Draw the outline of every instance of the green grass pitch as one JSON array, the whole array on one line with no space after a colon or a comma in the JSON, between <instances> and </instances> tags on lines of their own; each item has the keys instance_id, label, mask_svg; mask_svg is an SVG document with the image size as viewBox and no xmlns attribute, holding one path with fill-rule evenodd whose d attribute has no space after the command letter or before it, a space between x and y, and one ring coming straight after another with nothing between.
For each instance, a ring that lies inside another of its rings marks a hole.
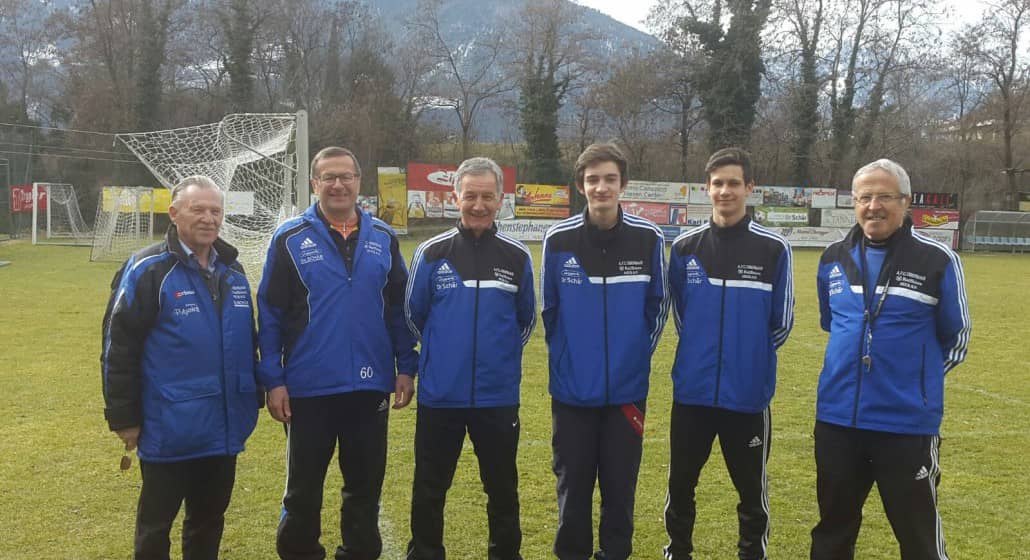
<instances>
[{"instance_id":1,"label":"green grass pitch","mask_svg":"<svg viewBox=\"0 0 1030 560\"><path fill-rule=\"evenodd\" d=\"M99 368L100 324L115 263L89 263L87 248L35 247L21 241L0 243L0 260L13 262L0 270L0 390L5 420L0 426L0 559L119 559L130 558L135 507L140 481L138 468L119 472L120 444L103 422ZM948 376L941 453L943 475L939 500L949 552L953 558L987 559L1028 558L1030 544L1030 478L1026 474L1030 448L1030 256L963 254L974 329L967 361ZM814 278L819 251L796 250L796 325L780 354L779 383L773 406L773 439L769 473L772 521L770 556L781 560L807 558L810 531L817 518L812 437L815 391L826 335L819 330ZM550 468L550 421L545 348L540 325L525 351L519 459L524 556L529 559L549 558L556 520L555 480ZM239 462L236 486L222 543L222 556L231 559L275 559L274 540L284 482L284 433L265 411ZM643 460L637 492L635 558L658 558L665 539L663 517L668 458L669 374L676 337L671 320L654 357ZM415 414L413 408L391 413L388 469L382 501L383 559L401 559L408 536ZM698 489L697 559L722 559L736 557L735 496L716 446ZM467 444L447 505L446 545L451 559L486 557L485 502L473 453ZM875 491L868 501L858 545L861 560L898 558L897 548ZM333 466L327 478L322 541L331 551L338 543L339 473ZM416 242L404 241L404 251L410 256ZM173 550L177 550L178 526L173 531Z\"/></svg>"}]
</instances>

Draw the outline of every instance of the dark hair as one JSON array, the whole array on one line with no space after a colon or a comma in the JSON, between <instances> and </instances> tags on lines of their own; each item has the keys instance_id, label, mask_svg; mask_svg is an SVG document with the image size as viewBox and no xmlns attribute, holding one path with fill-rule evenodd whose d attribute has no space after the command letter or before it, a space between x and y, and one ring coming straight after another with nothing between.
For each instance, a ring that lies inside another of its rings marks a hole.
<instances>
[{"instance_id":1,"label":"dark hair","mask_svg":"<svg viewBox=\"0 0 1030 560\"><path fill-rule=\"evenodd\" d=\"M587 147L580 155L577 159L575 167L575 183L578 188L583 188L585 171L588 166L604 162L613 162L617 165L620 175L621 185L625 186L628 181L627 169L628 165L627 160L620 149L613 143L595 143Z\"/></svg>"},{"instance_id":2,"label":"dark hair","mask_svg":"<svg viewBox=\"0 0 1030 560\"><path fill-rule=\"evenodd\" d=\"M309 179L315 179L316 169L321 160L330 158L346 156L352 158L357 176L361 176L361 170L359 162L353 152L343 147L329 146L319 151L311 161L309 175Z\"/></svg>"},{"instance_id":3,"label":"dark hair","mask_svg":"<svg viewBox=\"0 0 1030 560\"><path fill-rule=\"evenodd\" d=\"M711 155L705 167L706 177L706 184L710 179L711 172L720 167L731 165L738 165L742 168L744 183L747 184L753 183L751 156L749 152L741 148L735 147L729 147L718 150Z\"/></svg>"}]
</instances>

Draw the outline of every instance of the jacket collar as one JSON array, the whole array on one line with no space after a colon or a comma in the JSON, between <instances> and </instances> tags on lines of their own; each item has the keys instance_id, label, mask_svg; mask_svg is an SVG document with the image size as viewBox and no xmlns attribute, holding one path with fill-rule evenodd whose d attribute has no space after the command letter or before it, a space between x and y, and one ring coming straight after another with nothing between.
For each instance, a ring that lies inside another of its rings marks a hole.
<instances>
[{"instance_id":1,"label":"jacket collar","mask_svg":"<svg viewBox=\"0 0 1030 560\"><path fill-rule=\"evenodd\" d=\"M237 260L239 254L238 250L220 237L217 237L213 245L217 255L216 262L220 262L228 266ZM185 264L189 264L190 260L189 257L183 249L177 231L176 225L171 223L166 233L166 243L170 252L172 252L179 260Z\"/></svg>"},{"instance_id":2,"label":"jacket collar","mask_svg":"<svg viewBox=\"0 0 1030 560\"><path fill-rule=\"evenodd\" d=\"M589 217L589 209L585 207L583 211L583 219L585 226L585 230L588 241L593 245L598 246L606 246L610 244L618 234L622 227L624 216L623 210L620 203L618 207L616 224L608 230L602 230L590 222Z\"/></svg>"},{"instance_id":3,"label":"jacket collar","mask_svg":"<svg viewBox=\"0 0 1030 560\"><path fill-rule=\"evenodd\" d=\"M751 220L750 216L746 215L734 225L723 227L718 225L709 217L710 229L715 235L722 236L734 236L739 235L743 232L747 231Z\"/></svg>"},{"instance_id":4,"label":"jacket collar","mask_svg":"<svg viewBox=\"0 0 1030 560\"><path fill-rule=\"evenodd\" d=\"M464 226L459 218L457 221L456 227L462 236L470 240L474 240L475 237L472 231ZM495 236L497 231L496 219L489 229L485 230L480 238L485 240L486 238Z\"/></svg>"},{"instance_id":5,"label":"jacket collar","mask_svg":"<svg viewBox=\"0 0 1030 560\"><path fill-rule=\"evenodd\" d=\"M883 247L888 249L892 249L898 245L904 240L910 238L913 225L911 217L906 215L901 226L887 239ZM855 224L849 232L847 237L849 246L856 247L865 241L864 234L860 224Z\"/></svg>"}]
</instances>

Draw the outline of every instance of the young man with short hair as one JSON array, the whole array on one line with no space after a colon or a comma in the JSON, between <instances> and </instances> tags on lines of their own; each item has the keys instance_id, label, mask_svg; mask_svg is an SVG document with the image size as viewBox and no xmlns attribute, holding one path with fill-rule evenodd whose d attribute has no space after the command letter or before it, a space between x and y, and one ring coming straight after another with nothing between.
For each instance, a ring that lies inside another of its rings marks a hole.
<instances>
[{"instance_id":1,"label":"young man with short hair","mask_svg":"<svg viewBox=\"0 0 1030 560\"><path fill-rule=\"evenodd\" d=\"M624 560L632 553L633 516L636 484L640 463L651 360L667 318L668 309L663 232L651 221L623 213L618 202L627 185L627 160L614 144L593 144L580 155L576 164L575 185L588 201L584 212L553 225L545 235L542 253L543 321L548 345L553 429L553 469L557 477L559 517L554 552L560 560L585 560L594 555L592 515L595 480L600 486L602 503L597 558Z\"/></svg>"},{"instance_id":2,"label":"young man with short hair","mask_svg":"<svg viewBox=\"0 0 1030 560\"><path fill-rule=\"evenodd\" d=\"M679 338L672 372L674 400L671 417L669 487L665 518L670 541L664 550L667 560L691 559L693 549L693 531L696 517L695 490L714 441L718 437L727 468L740 499L737 509L739 524L738 557L745 560L766 559L769 531L769 504L766 471L771 435L770 403L776 386L776 350L786 341L793 324L793 292L791 247L783 237L753 222L746 214L746 198L755 189L749 153L739 148L726 148L713 153L706 166L708 195L713 205L710 222L681 234L672 245L668 279L674 300L674 316Z\"/></svg>"}]
</instances>

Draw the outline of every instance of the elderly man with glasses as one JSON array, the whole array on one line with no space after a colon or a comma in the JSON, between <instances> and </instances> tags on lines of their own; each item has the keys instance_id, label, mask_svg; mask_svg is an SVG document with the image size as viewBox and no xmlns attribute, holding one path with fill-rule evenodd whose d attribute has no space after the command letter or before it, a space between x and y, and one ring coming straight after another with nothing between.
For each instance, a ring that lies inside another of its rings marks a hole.
<instances>
[{"instance_id":1,"label":"elderly man with glasses","mask_svg":"<svg viewBox=\"0 0 1030 560\"><path fill-rule=\"evenodd\" d=\"M415 341L405 322L403 303L407 274L396 234L386 223L365 213L357 204L361 173L355 155L347 149L329 146L316 154L311 164L311 183L318 200L300 216L283 223L272 237L258 294L260 359L259 376L268 391L268 411L287 428L287 480L277 538L277 550L281 559L324 559L326 551L320 543L322 490L329 463L339 444L339 465L343 480L340 528L343 542L335 551L336 560L379 558L383 546L378 528L379 503L385 472L389 392L395 392L393 408L402 408L411 401L416 360Z\"/></svg>"},{"instance_id":2,"label":"elderly man with glasses","mask_svg":"<svg viewBox=\"0 0 1030 560\"><path fill-rule=\"evenodd\" d=\"M965 359L970 332L970 320L960 259L950 248L913 230L907 211L912 195L907 171L894 162L883 158L858 169L852 181L857 224L846 238L826 248L818 267L817 284L822 328L830 333L819 383L815 445L820 521L812 532L812 560L853 559L865 501L875 481L904 560L947 559L936 492L940 479L939 450L945 374Z\"/></svg>"}]
</instances>

